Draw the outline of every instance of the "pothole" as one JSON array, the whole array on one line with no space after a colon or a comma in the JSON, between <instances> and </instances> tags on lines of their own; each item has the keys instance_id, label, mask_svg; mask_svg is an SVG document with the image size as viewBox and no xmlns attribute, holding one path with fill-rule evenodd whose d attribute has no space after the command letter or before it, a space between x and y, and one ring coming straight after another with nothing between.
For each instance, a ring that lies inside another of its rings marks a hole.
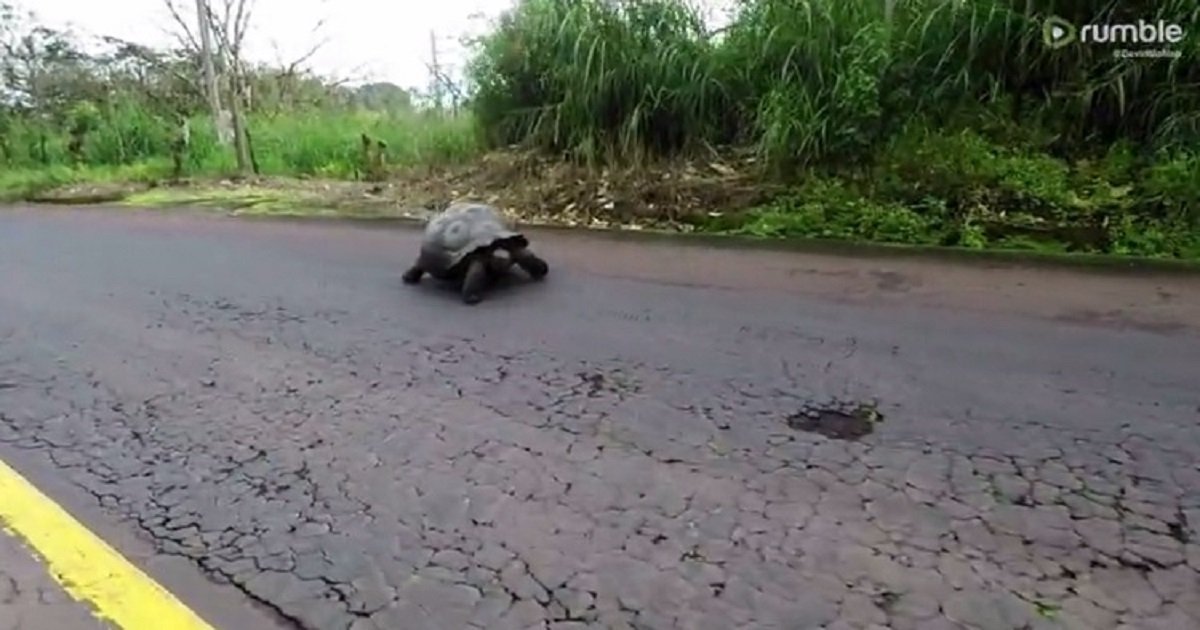
<instances>
[{"instance_id":1,"label":"pothole","mask_svg":"<svg viewBox=\"0 0 1200 630\"><path fill-rule=\"evenodd\" d=\"M832 439L856 441L874 432L877 424L884 419L874 404L858 403L849 405L808 406L787 417L787 424L791 429L814 433Z\"/></svg>"}]
</instances>

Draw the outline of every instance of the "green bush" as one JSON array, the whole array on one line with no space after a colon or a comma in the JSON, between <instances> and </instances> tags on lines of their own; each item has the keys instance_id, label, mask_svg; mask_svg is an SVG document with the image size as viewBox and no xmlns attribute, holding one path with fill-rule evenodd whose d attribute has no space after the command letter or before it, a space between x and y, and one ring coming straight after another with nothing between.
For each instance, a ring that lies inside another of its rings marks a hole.
<instances>
[{"instance_id":1,"label":"green bush","mask_svg":"<svg viewBox=\"0 0 1200 630\"><path fill-rule=\"evenodd\" d=\"M944 131L933 130L923 124L915 124L896 136L881 150L875 165L876 177L884 194L913 202L929 198L942 200L956 214L978 213L991 214L1015 212L1043 216L1053 216L1073 208L1077 209L1082 203L1072 185L1072 170L1066 162L1047 154L1008 149L994 144L974 130Z\"/></svg>"},{"instance_id":2,"label":"green bush","mask_svg":"<svg viewBox=\"0 0 1200 630\"><path fill-rule=\"evenodd\" d=\"M1194 226L1200 226L1200 153L1182 152L1160 160L1147 169L1142 184L1146 199L1160 207L1160 214L1166 218L1182 221Z\"/></svg>"},{"instance_id":3,"label":"green bush","mask_svg":"<svg viewBox=\"0 0 1200 630\"><path fill-rule=\"evenodd\" d=\"M1193 153L1179 152L1154 156L1137 153L1129 142L1118 142L1094 157L1069 161L1025 147L1000 147L975 129L934 128L925 120L915 120L883 145L866 169L833 169L828 176L812 176L784 196L741 217L739 224L710 225L706 228L766 236L797 236L919 244L939 244L975 248L995 247L1049 251L1100 251L1123 255L1193 257L1200 255L1200 228L1194 222L1200 202L1200 162Z\"/></svg>"},{"instance_id":4,"label":"green bush","mask_svg":"<svg viewBox=\"0 0 1200 630\"><path fill-rule=\"evenodd\" d=\"M753 210L748 221L737 231L744 234L768 237L801 237L843 240L866 240L889 243L912 244L936 244L936 221L905 205L894 202L879 202L863 196L842 181L816 178L765 207Z\"/></svg>"}]
</instances>

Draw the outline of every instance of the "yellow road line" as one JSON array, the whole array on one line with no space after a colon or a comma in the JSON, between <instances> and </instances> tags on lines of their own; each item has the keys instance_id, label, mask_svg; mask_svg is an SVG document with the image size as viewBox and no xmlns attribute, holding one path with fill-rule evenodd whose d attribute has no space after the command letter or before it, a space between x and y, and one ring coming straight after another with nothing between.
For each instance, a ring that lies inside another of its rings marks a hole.
<instances>
[{"instance_id":1,"label":"yellow road line","mask_svg":"<svg viewBox=\"0 0 1200 630\"><path fill-rule=\"evenodd\" d=\"M94 607L96 616L126 630L214 630L208 624L176 598L38 490L0 459L0 525L26 541L44 560L51 574L75 599L88 602Z\"/></svg>"}]
</instances>

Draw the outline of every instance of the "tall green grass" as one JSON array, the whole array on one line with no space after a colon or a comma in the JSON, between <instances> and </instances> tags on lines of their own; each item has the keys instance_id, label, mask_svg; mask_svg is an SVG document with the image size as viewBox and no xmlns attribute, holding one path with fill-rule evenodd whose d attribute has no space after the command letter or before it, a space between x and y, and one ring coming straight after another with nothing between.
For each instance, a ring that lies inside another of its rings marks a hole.
<instances>
[{"instance_id":1,"label":"tall green grass","mask_svg":"<svg viewBox=\"0 0 1200 630\"><path fill-rule=\"evenodd\" d=\"M635 159L646 154L672 154L708 144L751 143L776 169L793 169L824 160L853 161L897 131L916 113L946 120L966 111L990 108L1021 124L1046 128L1062 150L1077 150L1122 138L1155 147L1185 146L1200 139L1200 67L1195 63L1200 37L1187 37L1179 60L1119 59L1107 48L1081 45L1053 51L1041 42L1043 19L1054 14L1078 23L1166 19L1192 29L1200 25L1200 6L1190 0L1094 0L898 0L889 20L883 0L745 0L732 24L719 38L708 35L696 7L677 0L520 0L483 41L468 71L477 90L473 108L493 143L525 142L583 159Z\"/></svg>"},{"instance_id":2,"label":"tall green grass","mask_svg":"<svg viewBox=\"0 0 1200 630\"><path fill-rule=\"evenodd\" d=\"M361 168L360 133L387 143L387 163L393 166L451 163L468 159L480 151L480 137L471 116L439 116L416 113L397 115L343 111L302 111L271 116L251 115L249 125L255 156L264 175L306 175L348 178ZM3 135L6 151L0 154L0 166L12 171L33 169L62 174L68 166L95 169L168 161L180 127L177 122L146 108L119 104L97 108L84 141L81 158L77 160L69 153L69 126L31 118L10 120ZM188 174L222 174L234 171L233 150L218 145L210 118L198 115L190 120L190 144L187 154Z\"/></svg>"}]
</instances>

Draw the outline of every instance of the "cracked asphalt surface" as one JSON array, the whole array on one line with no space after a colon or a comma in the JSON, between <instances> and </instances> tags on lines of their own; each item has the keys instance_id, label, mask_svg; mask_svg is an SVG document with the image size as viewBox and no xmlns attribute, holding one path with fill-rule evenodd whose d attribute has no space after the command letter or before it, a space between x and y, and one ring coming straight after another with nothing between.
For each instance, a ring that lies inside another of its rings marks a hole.
<instances>
[{"instance_id":1,"label":"cracked asphalt surface","mask_svg":"<svg viewBox=\"0 0 1200 630\"><path fill-rule=\"evenodd\" d=\"M48 454L55 469L113 516L132 519L164 555L183 556L298 627L323 629L598 628L1190 629L1200 626L1200 286L1195 276L1147 277L627 243L556 232L535 232L532 244L552 265L546 282L511 287L470 308L431 282L408 288L399 280L418 243L417 232L315 224L267 223L177 214L15 209L0 215L0 448ZM789 427L788 418L802 409L875 400L884 420L861 440L837 440Z\"/></svg>"},{"instance_id":2,"label":"cracked asphalt surface","mask_svg":"<svg viewBox=\"0 0 1200 630\"><path fill-rule=\"evenodd\" d=\"M107 630L107 626L95 619L85 605L72 600L62 587L55 583L44 567L40 566L34 554L18 540L0 530L0 630Z\"/></svg>"}]
</instances>

